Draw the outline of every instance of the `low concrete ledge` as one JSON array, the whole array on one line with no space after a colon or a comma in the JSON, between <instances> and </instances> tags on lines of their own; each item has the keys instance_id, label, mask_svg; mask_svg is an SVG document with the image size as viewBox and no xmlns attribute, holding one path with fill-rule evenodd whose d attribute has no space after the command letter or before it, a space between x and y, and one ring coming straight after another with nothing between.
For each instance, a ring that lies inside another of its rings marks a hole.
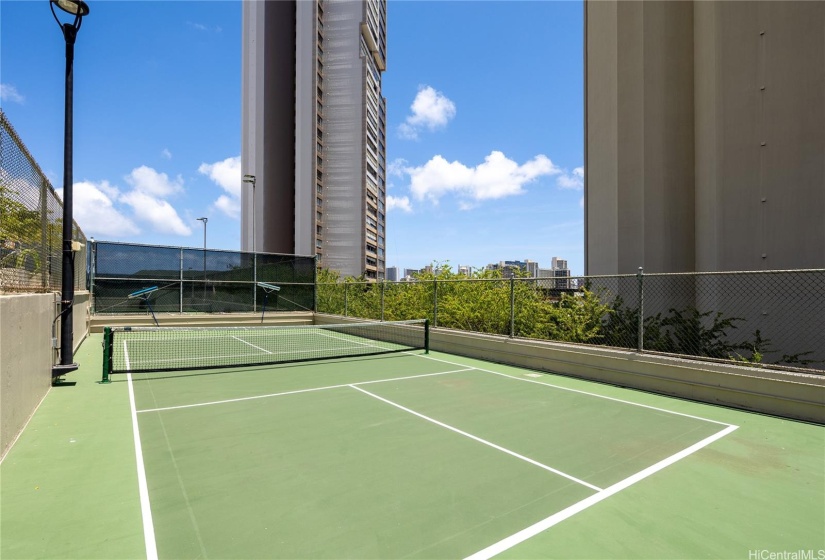
<instances>
[{"instance_id":1,"label":"low concrete ledge","mask_svg":"<svg viewBox=\"0 0 825 560\"><path fill-rule=\"evenodd\" d=\"M825 424L825 376L679 358L584 345L567 344L476 333L433 327L430 334L431 349L488 361L556 373L699 401L801 420ZM330 324L356 322L361 320L346 317L316 314L316 324Z\"/></svg>"},{"instance_id":2,"label":"low concrete ledge","mask_svg":"<svg viewBox=\"0 0 825 560\"><path fill-rule=\"evenodd\" d=\"M155 313L159 324L163 327L208 327L231 326L258 326L313 325L313 312L274 312L265 316L262 324L261 313L196 314L183 314ZM150 314L123 314L121 315L91 315L90 331L94 333L101 333L104 327L147 326L156 326Z\"/></svg>"}]
</instances>

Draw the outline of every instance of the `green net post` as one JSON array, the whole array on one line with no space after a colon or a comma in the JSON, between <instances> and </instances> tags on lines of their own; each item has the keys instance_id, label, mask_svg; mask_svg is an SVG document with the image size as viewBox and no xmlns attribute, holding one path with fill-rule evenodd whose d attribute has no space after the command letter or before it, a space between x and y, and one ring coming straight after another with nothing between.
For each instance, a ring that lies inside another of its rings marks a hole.
<instances>
[{"instance_id":1,"label":"green net post","mask_svg":"<svg viewBox=\"0 0 825 560\"><path fill-rule=\"evenodd\" d=\"M430 323L428 319L425 319L424 326L424 344L425 354L429 354L430 340Z\"/></svg>"},{"instance_id":2,"label":"green net post","mask_svg":"<svg viewBox=\"0 0 825 560\"><path fill-rule=\"evenodd\" d=\"M102 383L110 383L110 377L112 366L112 350L113 346L112 341L112 333L110 327L104 327L103 348L103 362Z\"/></svg>"}]
</instances>

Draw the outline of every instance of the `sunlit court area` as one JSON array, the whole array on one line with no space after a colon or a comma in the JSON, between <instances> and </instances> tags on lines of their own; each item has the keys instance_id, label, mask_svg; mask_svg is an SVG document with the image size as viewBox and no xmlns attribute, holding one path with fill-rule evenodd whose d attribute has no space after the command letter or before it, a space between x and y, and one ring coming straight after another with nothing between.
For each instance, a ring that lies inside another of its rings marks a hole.
<instances>
[{"instance_id":1,"label":"sunlit court area","mask_svg":"<svg viewBox=\"0 0 825 560\"><path fill-rule=\"evenodd\" d=\"M397 0L243 0L136 3L74 0L2 1L0 32L0 560L368 559L749 560L825 560L825 1L632 0L409 2Z\"/></svg>"}]
</instances>

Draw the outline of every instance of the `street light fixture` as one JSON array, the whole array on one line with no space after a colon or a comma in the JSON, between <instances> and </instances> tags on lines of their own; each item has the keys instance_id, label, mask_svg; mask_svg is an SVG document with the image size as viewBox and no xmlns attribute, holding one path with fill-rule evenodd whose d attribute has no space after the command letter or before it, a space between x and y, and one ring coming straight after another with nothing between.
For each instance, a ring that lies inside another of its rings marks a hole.
<instances>
[{"instance_id":1,"label":"street light fixture","mask_svg":"<svg viewBox=\"0 0 825 560\"><path fill-rule=\"evenodd\" d=\"M245 183L250 183L252 186L252 227L253 231L252 240L252 253L255 254L255 239L256 235L255 220L255 196L256 176L249 174L245 174L241 180Z\"/></svg>"},{"instance_id":2,"label":"street light fixture","mask_svg":"<svg viewBox=\"0 0 825 560\"><path fill-rule=\"evenodd\" d=\"M89 14L89 6L81 0L50 0L50 7L53 15L63 34L66 46L64 132L63 214L62 233L62 262L61 321L60 363L52 367L52 378L56 378L79 368L73 361L73 315L72 308L74 297L74 258L72 238L73 234L73 93L73 65L75 40L82 23L82 18ZM62 23L55 12L55 6L74 17L72 22Z\"/></svg>"}]
</instances>

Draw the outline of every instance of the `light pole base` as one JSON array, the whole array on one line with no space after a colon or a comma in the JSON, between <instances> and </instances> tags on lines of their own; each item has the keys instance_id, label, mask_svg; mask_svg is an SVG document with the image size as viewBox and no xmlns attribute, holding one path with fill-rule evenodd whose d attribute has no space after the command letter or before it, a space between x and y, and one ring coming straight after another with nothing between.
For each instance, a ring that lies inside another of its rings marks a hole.
<instances>
[{"instance_id":1,"label":"light pole base","mask_svg":"<svg viewBox=\"0 0 825 560\"><path fill-rule=\"evenodd\" d=\"M60 377L70 372L75 371L79 368L79 365L75 363L70 364L57 364L52 366L52 371L51 375L53 379Z\"/></svg>"}]
</instances>

